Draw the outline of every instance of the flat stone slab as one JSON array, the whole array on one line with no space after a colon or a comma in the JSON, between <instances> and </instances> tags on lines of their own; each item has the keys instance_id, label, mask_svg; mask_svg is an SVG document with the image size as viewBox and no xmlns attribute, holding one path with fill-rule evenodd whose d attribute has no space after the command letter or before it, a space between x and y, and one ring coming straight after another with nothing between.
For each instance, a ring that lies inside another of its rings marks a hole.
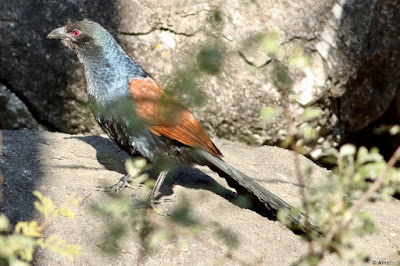
<instances>
[{"instance_id":1,"label":"flat stone slab","mask_svg":"<svg viewBox=\"0 0 400 266\"><path fill-rule=\"evenodd\" d=\"M1 209L13 222L35 218L44 219L33 209L33 202L37 199L31 194L35 189L52 198L57 207L70 196L81 199L79 206L74 209L76 216L72 218L59 217L46 228L44 234L48 236L54 234L64 238L70 243L82 245L82 255L73 261L47 250L38 250L35 255L35 264L40 265L237 265L245 263L249 265L288 265L307 251L307 243L277 221L270 220L249 209L239 207L234 203L238 196L217 174L204 167L179 169L175 178L167 180L161 191L162 198L168 198L173 200L159 205L162 210L169 213L184 206L194 221L198 222L202 229L196 232L184 225L172 223L169 217L162 216L151 210L141 209L155 228L168 230L172 237L167 241L153 236L153 252L143 256L143 246L135 226L126 227L126 232L118 243L118 247L111 257L101 251L104 235L111 228L117 228L127 221L114 221L111 216L97 216L93 210L93 206L100 206L120 200L133 204L137 201L133 195L144 195L145 189L126 189L116 198L107 193L95 191L96 186L113 185L125 174L124 161L128 156L104 136L71 135L41 131L22 130L18 131L0 131L1 143L0 171L3 181L2 187L3 199ZM299 190L295 174L293 152L276 147L249 147L242 144L216 139L215 143L223 153L226 161L255 179L261 184L291 204L299 206ZM378 200L364 207L373 214L379 233L353 239L354 250L369 254L373 262L399 260L400 238L399 200L385 202ZM301 155L300 162L302 167L313 166L313 184L327 177L328 171L317 166ZM229 251L221 231L237 241L238 247ZM327 256L322 265L339 265L344 263L333 256ZM156 230L148 235L156 234Z\"/></svg>"}]
</instances>

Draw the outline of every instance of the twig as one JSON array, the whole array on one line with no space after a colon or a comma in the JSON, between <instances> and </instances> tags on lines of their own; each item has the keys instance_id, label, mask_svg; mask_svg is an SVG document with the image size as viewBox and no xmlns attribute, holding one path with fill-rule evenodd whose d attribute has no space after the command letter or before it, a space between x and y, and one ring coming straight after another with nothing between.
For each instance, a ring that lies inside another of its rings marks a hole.
<instances>
[{"instance_id":1,"label":"twig","mask_svg":"<svg viewBox=\"0 0 400 266\"><path fill-rule=\"evenodd\" d=\"M308 236L312 233L312 227L310 221L309 214L310 212L306 193L305 188L305 184L304 177L301 171L298 149L297 148L297 139L295 135L291 131L291 127L293 124L292 118L289 111L287 104L284 104L283 108L283 112L287 123L287 130L289 138L291 138L291 148L295 153L294 157L295 161L294 160L296 176L299 184L299 192L301 196L301 203L304 210L305 222L305 231ZM309 247L309 253L314 256L315 253L312 238L307 236L307 240ZM289 99L284 99L287 100Z\"/></svg>"},{"instance_id":2,"label":"twig","mask_svg":"<svg viewBox=\"0 0 400 266\"><path fill-rule=\"evenodd\" d=\"M384 170L381 174L373 183L368 190L356 205L351 212L349 220L335 228L336 229L332 228L327 235L326 239L327 239L326 243L317 254L318 258L321 259L324 257L326 250L330 248L330 244L338 232L347 229L352 223L357 214L366 203L371 196L379 189L382 183L387 176L389 170L394 167L395 163L399 160L400 156L400 145L393 154L386 165Z\"/></svg>"},{"instance_id":3,"label":"twig","mask_svg":"<svg viewBox=\"0 0 400 266\"><path fill-rule=\"evenodd\" d=\"M302 205L305 213L305 225L306 233L311 235L312 231L312 230L309 218L309 213L310 213L308 201L305 189L305 185L304 178L301 172L299 159L299 155L296 150L296 147L291 147L296 151L295 158L295 166L296 174L299 184L299 190L300 192ZM313 244L312 238L308 236L307 240L308 240L310 254L313 256L315 254ZM292 146L296 146L295 144Z\"/></svg>"}]
</instances>

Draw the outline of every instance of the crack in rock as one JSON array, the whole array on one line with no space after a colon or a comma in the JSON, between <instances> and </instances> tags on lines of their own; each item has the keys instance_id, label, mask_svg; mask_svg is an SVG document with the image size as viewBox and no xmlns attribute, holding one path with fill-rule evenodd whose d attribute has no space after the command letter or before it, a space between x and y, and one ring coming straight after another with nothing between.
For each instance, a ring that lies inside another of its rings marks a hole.
<instances>
[{"instance_id":1,"label":"crack in rock","mask_svg":"<svg viewBox=\"0 0 400 266\"><path fill-rule=\"evenodd\" d=\"M192 33L177 32L169 28L163 27L155 27L146 32L134 32L118 31L119 34L123 35L134 36L138 36L147 35L157 30L162 31L166 31L174 34L177 35L188 37L190 37L195 36L198 32L198 30Z\"/></svg>"}]
</instances>

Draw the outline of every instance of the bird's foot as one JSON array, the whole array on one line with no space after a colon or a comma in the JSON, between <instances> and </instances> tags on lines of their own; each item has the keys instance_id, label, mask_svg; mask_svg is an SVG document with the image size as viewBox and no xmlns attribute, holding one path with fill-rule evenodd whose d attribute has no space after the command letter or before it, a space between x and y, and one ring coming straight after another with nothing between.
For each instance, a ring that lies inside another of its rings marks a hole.
<instances>
[{"instance_id":1,"label":"bird's foot","mask_svg":"<svg viewBox=\"0 0 400 266\"><path fill-rule=\"evenodd\" d=\"M162 198L160 199L149 199L149 203L151 207L152 205L152 207L157 205L158 204L162 204L168 202L173 202L173 199L169 198Z\"/></svg>"},{"instance_id":2,"label":"bird's foot","mask_svg":"<svg viewBox=\"0 0 400 266\"><path fill-rule=\"evenodd\" d=\"M164 198L164 199L159 198L160 194L160 188L164 181L166 177L167 172L163 171L159 174L159 175L153 188L150 193L149 197L148 198L148 205L158 214L163 216L167 216L169 214L160 207L162 206L156 206L166 202L171 202L172 200L168 198Z\"/></svg>"},{"instance_id":3,"label":"bird's foot","mask_svg":"<svg viewBox=\"0 0 400 266\"><path fill-rule=\"evenodd\" d=\"M137 194L132 194L131 196L135 199L137 203L135 205L134 203L135 208L150 208L159 215L164 216L168 216L168 212L166 206L161 204L168 202L172 202L174 200L170 198L164 198L158 199L150 197L151 196L146 197L140 196Z\"/></svg>"},{"instance_id":4,"label":"bird's foot","mask_svg":"<svg viewBox=\"0 0 400 266\"><path fill-rule=\"evenodd\" d=\"M96 190L99 191L108 192L112 192L116 194L121 192L127 187L134 189L139 189L143 187L145 185L139 184L132 185L128 183L131 181L132 177L132 176L128 174L124 176L117 182L117 183L109 187L102 187L100 186L96 187Z\"/></svg>"},{"instance_id":5,"label":"bird's foot","mask_svg":"<svg viewBox=\"0 0 400 266\"><path fill-rule=\"evenodd\" d=\"M173 200L169 198L164 198L158 199L150 197L148 203L149 207L150 207L159 215L164 216L168 216L168 214L167 209L162 207L161 204L168 202L172 202Z\"/></svg>"}]
</instances>

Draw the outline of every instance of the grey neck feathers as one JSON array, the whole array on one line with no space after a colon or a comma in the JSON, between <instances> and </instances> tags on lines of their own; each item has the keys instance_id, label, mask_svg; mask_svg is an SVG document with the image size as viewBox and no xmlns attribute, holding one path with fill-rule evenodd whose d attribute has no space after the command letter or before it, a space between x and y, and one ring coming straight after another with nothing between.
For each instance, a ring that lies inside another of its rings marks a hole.
<instances>
[{"instance_id":1,"label":"grey neck feathers","mask_svg":"<svg viewBox=\"0 0 400 266\"><path fill-rule=\"evenodd\" d=\"M120 97L129 94L129 83L134 78L146 77L148 74L135 62L129 57L111 36L108 36L111 38L104 38L102 45L96 45L87 50L82 51L77 54L80 61L84 66L87 83L87 88L89 97L97 102L106 104L115 101Z\"/></svg>"}]
</instances>

